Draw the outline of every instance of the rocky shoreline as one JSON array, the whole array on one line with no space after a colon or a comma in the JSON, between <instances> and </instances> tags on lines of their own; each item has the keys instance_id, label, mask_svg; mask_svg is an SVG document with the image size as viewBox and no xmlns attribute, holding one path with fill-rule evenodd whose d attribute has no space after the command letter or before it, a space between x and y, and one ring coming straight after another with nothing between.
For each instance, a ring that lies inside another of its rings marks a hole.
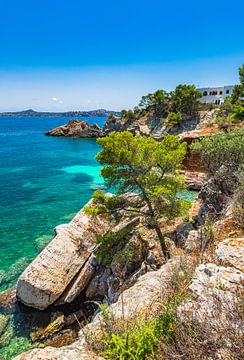
<instances>
[{"instance_id":1,"label":"rocky shoreline","mask_svg":"<svg viewBox=\"0 0 244 360\"><path fill-rule=\"evenodd\" d=\"M200 190L199 198L192 204L187 221L181 218L176 219L170 224L162 225L172 259L165 263L161 247L155 236L154 231L146 226L143 216L128 216L122 209L114 207L110 211L95 215L86 211L86 208L96 208L97 204L92 199L68 224L58 226L55 230L55 237L33 262L27 268L20 277L17 285L16 298L22 303L41 312L49 312L50 316L45 326L38 327L30 334L35 347L41 342L47 346L43 349L33 349L16 357L15 360L66 359L103 360L94 351L89 342L89 336L97 337L103 325L103 317L96 306L85 311L86 302L98 302L107 305L115 320L123 319L129 320L150 308L152 304L169 291L169 285L176 270L182 274L182 262L194 272L189 289L193 295L188 301L178 307L179 317L183 323L192 316L197 323L210 326L211 322L228 319L226 303L236 304L238 292L243 291L244 271L244 236L243 229L237 226L234 219L236 204L232 183L226 191L232 195L227 199L221 185L216 179L210 178L202 170L202 165L188 153L183 172L189 188ZM99 255L98 237L108 234L113 239L124 237L121 246L110 253L103 254L103 261ZM202 253L198 262L196 260L209 240L206 230L205 217L210 210L219 213L212 226L211 237L213 243L209 253ZM192 140L202 136L202 130L184 133L182 137L190 144ZM68 131L73 138L81 124L75 121ZM227 360L228 346L223 345L218 359ZM125 194L124 196L136 200L137 194ZM216 130L205 130L203 136ZM238 320L234 326L239 327L243 324ZM16 302L14 293L10 298ZM111 128L107 122L107 132ZM81 131L89 131L86 126ZM214 305L221 303L220 309ZM194 166L188 166L193 160Z\"/></svg>"},{"instance_id":2,"label":"rocky shoreline","mask_svg":"<svg viewBox=\"0 0 244 360\"><path fill-rule=\"evenodd\" d=\"M114 131L118 132L121 131L129 131L135 134L139 134L147 136L150 135L159 140L165 135L169 133L174 134L183 134L183 136L188 137L187 130L191 134L194 129L198 129L194 134L195 137L205 136L202 127L206 127L212 124L216 116L213 110L209 111L201 111L195 116L191 118L187 118L186 121L181 124L172 127L165 125L162 121L161 117L146 116L142 116L136 119L131 120L121 117L117 117L111 114L108 118L101 129L95 122L89 126L87 121L72 119L67 124L60 126L45 133L48 136L58 136L78 138L96 138L105 136ZM218 127L216 126L209 132L214 132L218 131Z\"/></svg>"}]
</instances>

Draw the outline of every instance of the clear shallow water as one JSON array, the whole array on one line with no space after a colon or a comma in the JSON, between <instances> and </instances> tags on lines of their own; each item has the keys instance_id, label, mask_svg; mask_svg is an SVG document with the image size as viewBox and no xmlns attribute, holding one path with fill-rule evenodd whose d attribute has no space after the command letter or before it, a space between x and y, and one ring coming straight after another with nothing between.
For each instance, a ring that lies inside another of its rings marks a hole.
<instances>
[{"instance_id":1,"label":"clear shallow water","mask_svg":"<svg viewBox=\"0 0 244 360\"><path fill-rule=\"evenodd\" d=\"M29 263L53 237L53 230L56 225L68 222L74 215L90 198L96 185L103 184L99 174L100 167L94 158L99 149L95 139L75 139L48 137L43 135L47 130L66 123L69 118L25 117L0 117L0 292L14 286L19 275ZM95 121L100 125L104 124L105 118L88 118L89 123Z\"/></svg>"}]
</instances>

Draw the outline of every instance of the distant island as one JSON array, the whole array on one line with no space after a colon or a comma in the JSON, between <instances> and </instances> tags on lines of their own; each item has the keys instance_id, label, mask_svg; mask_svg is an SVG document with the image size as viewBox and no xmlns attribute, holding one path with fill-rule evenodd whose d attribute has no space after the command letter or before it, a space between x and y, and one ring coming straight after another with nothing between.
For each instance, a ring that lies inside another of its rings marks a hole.
<instances>
[{"instance_id":1,"label":"distant island","mask_svg":"<svg viewBox=\"0 0 244 360\"><path fill-rule=\"evenodd\" d=\"M30 116L35 117L40 116L53 117L57 117L61 116L66 117L73 117L82 116L86 117L103 116L108 116L111 114L116 116L120 116L119 112L102 109L98 109L89 111L78 111L58 112L39 112L32 109L27 109L29 110L25 110L16 112L6 112L0 113L0 116L13 116L17 117L22 116Z\"/></svg>"}]
</instances>

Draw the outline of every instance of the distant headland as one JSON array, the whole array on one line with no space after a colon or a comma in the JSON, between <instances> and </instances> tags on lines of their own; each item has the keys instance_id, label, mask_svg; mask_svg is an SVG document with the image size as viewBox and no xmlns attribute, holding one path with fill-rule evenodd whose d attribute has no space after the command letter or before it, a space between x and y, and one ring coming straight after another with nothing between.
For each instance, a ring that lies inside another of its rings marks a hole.
<instances>
[{"instance_id":1,"label":"distant headland","mask_svg":"<svg viewBox=\"0 0 244 360\"><path fill-rule=\"evenodd\" d=\"M120 116L119 112L102 109L99 109L87 111L78 111L58 112L39 112L32 109L27 109L29 110L25 110L16 112L4 112L0 113L0 116L11 116L15 117L24 116L31 116L35 117L39 116L54 117L64 116L71 117L83 116L85 117L104 116L108 116L111 114L116 116Z\"/></svg>"}]
</instances>

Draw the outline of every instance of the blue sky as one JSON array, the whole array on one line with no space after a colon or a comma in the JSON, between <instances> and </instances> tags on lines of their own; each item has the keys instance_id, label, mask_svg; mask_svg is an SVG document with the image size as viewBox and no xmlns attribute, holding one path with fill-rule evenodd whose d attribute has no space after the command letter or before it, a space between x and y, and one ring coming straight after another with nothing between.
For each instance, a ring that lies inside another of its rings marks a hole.
<instances>
[{"instance_id":1,"label":"blue sky","mask_svg":"<svg viewBox=\"0 0 244 360\"><path fill-rule=\"evenodd\" d=\"M0 0L0 111L17 110L29 108L58 111L77 109L109 108L117 110L135 106L142 95L160 88L170 90L180 83L192 83L201 86L232 84L238 82L237 69L244 61L244 27L243 23L244 1L238 0L215 2L208 0L203 1L125 0L121 1L99 0L88 1L78 0Z\"/></svg>"}]
</instances>

